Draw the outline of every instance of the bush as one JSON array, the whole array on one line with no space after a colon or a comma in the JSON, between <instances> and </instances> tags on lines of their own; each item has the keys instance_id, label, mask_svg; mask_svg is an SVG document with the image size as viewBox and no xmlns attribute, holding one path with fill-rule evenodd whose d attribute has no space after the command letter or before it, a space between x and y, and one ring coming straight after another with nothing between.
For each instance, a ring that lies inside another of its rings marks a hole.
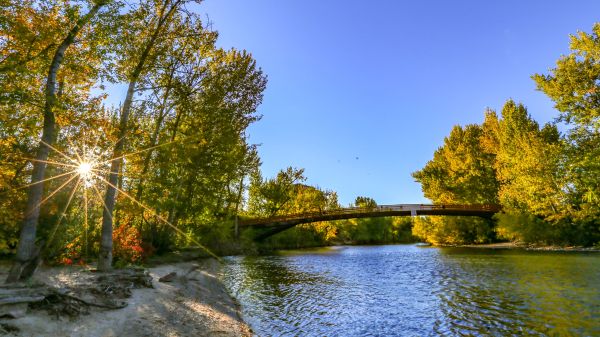
<instances>
[{"instance_id":1,"label":"bush","mask_svg":"<svg viewBox=\"0 0 600 337\"><path fill-rule=\"evenodd\" d=\"M123 223L113 231L113 255L116 264L121 264L136 263L140 262L147 257L142 246L142 241L140 231L136 228L128 223Z\"/></svg>"},{"instance_id":2,"label":"bush","mask_svg":"<svg viewBox=\"0 0 600 337\"><path fill-rule=\"evenodd\" d=\"M412 232L413 235L429 243L436 245L454 245L484 243L494 240L494 234L492 225L492 221L481 218L471 217L428 216L430 217L415 217Z\"/></svg>"},{"instance_id":3,"label":"bush","mask_svg":"<svg viewBox=\"0 0 600 337\"><path fill-rule=\"evenodd\" d=\"M555 229L542 219L530 213L526 213L497 213L494 217L497 221L497 226L496 231L499 238L524 243L531 243L548 244L553 242L553 239L557 234Z\"/></svg>"},{"instance_id":4,"label":"bush","mask_svg":"<svg viewBox=\"0 0 600 337\"><path fill-rule=\"evenodd\" d=\"M502 213L495 215L498 225L496 230L499 237L513 241L532 244L539 244L576 245L591 246L600 240L598 232L600 226L597 219L570 219L569 217L563 218L553 221L547 221L530 213L523 212L510 214Z\"/></svg>"}]
</instances>

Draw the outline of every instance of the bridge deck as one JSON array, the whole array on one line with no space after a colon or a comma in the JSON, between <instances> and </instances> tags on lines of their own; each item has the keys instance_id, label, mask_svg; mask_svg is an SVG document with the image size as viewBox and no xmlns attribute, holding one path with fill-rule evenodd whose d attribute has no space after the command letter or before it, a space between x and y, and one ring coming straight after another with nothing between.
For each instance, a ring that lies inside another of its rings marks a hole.
<instances>
[{"instance_id":1,"label":"bridge deck","mask_svg":"<svg viewBox=\"0 0 600 337\"><path fill-rule=\"evenodd\" d=\"M439 204L435 205L431 204L399 204L397 205L381 205L371 208L354 207L323 211L270 217L266 218L244 219L239 222L239 227L277 227L281 226L288 227L303 223L357 218L374 217L420 215L450 215L471 216L490 217L501 210L498 205L451 205Z\"/></svg>"}]
</instances>

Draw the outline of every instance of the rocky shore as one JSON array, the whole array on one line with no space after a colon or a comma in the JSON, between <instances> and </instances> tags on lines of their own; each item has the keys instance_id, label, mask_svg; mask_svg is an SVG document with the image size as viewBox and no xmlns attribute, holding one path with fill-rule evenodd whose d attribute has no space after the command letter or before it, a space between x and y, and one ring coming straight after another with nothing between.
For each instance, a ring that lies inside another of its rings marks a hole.
<instances>
[{"instance_id":1,"label":"rocky shore","mask_svg":"<svg viewBox=\"0 0 600 337\"><path fill-rule=\"evenodd\" d=\"M17 336L70 336L103 337L118 336L147 337L178 336L252 336L251 329L242 321L237 302L229 294L219 278L220 263L213 259L205 259L197 261L166 264L148 268L153 288L133 289L125 308L110 310L99 308L90 308L89 313L72 317L63 317L59 315L51 315L45 310L29 310L22 318L0 318L0 335ZM64 267L41 268L35 277L37 282L41 282L54 287L76 287L92 273L84 267L70 266ZM6 277L7 267L0 267L0 280ZM164 282L159 282L159 278L170 275Z\"/></svg>"}]
</instances>

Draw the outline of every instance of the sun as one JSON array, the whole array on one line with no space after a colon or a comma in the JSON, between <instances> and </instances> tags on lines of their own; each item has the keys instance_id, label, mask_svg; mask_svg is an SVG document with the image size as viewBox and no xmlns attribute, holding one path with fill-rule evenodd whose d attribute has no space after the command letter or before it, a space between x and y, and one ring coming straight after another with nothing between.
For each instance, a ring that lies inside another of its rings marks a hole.
<instances>
[{"instance_id":1,"label":"sun","mask_svg":"<svg viewBox=\"0 0 600 337\"><path fill-rule=\"evenodd\" d=\"M94 176L95 176L94 171L94 166L91 162L87 161L81 161L77 163L76 172L79 176L80 180L83 182L85 187L89 187L93 184Z\"/></svg>"},{"instance_id":2,"label":"sun","mask_svg":"<svg viewBox=\"0 0 600 337\"><path fill-rule=\"evenodd\" d=\"M82 162L78 164L77 170L78 174L83 178L87 178L91 173L92 169L92 165L90 163L86 162Z\"/></svg>"}]
</instances>

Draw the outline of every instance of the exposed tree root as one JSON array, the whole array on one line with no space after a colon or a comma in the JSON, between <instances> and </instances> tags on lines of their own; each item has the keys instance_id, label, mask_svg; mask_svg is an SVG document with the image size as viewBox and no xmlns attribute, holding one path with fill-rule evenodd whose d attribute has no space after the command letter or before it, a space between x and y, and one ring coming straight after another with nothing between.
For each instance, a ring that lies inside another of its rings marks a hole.
<instances>
[{"instance_id":1,"label":"exposed tree root","mask_svg":"<svg viewBox=\"0 0 600 337\"><path fill-rule=\"evenodd\" d=\"M88 314L91 307L106 309L119 309L127 306L127 302L123 300L131 296L131 291L135 288L152 287L152 279L148 272L142 269L125 269L121 270L115 270L108 273L94 273L86 283L68 288L56 288L43 285L11 284L0 287L0 317L9 317L16 318L25 315L27 307L34 310L45 310L51 315L58 319L62 316L76 317L80 315Z\"/></svg>"}]
</instances>

